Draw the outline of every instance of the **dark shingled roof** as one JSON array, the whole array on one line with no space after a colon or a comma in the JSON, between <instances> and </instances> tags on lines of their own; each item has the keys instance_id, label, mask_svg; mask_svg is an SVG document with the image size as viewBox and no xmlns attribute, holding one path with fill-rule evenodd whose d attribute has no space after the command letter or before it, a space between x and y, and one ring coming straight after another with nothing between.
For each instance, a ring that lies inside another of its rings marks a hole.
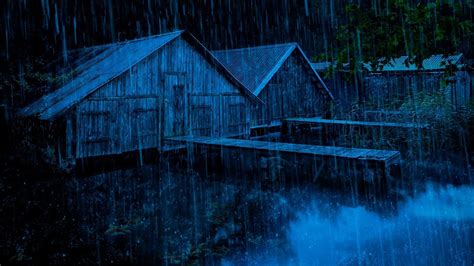
<instances>
[{"instance_id":1,"label":"dark shingled roof","mask_svg":"<svg viewBox=\"0 0 474 266\"><path fill-rule=\"evenodd\" d=\"M227 50L213 51L216 58L223 63L223 65L251 91L257 97L263 89L287 59L293 52L299 52L303 59L308 65L309 71L316 76L325 90L329 93L330 97L332 97L331 93L317 73L311 66L309 61L297 43L287 43L283 44L279 44L246 48Z\"/></svg>"},{"instance_id":2,"label":"dark shingled roof","mask_svg":"<svg viewBox=\"0 0 474 266\"><path fill-rule=\"evenodd\" d=\"M71 61L67 68L72 69L74 77L57 90L45 95L35 102L20 110L20 115L25 116L31 116L36 115L43 120L52 120L59 116L89 95L94 91L119 76L138 63L168 43L181 36L185 37L201 54L245 94L249 96L254 100L258 100L251 92L220 63L202 44L189 33L184 34L184 31L177 31L169 33L163 34L130 41L111 44L82 49L81 51L71 53Z\"/></svg>"}]
</instances>

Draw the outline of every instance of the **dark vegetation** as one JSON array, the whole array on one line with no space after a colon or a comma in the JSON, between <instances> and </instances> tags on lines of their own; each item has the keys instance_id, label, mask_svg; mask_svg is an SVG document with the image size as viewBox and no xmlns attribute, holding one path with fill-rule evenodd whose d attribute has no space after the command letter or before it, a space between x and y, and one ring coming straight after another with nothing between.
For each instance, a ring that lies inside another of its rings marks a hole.
<instances>
[{"instance_id":1,"label":"dark vegetation","mask_svg":"<svg viewBox=\"0 0 474 266\"><path fill-rule=\"evenodd\" d=\"M334 50L330 51L330 58L336 59L340 64L349 62L351 71L360 71L360 62L370 62L375 69L388 62L391 58L403 55L409 55L409 63L414 63L420 67L422 60L434 54L452 54L464 52L468 57L472 55L471 46L474 30L472 14L473 3L469 1L456 1L452 2L442 1L419 1L415 4L404 0L391 0L374 4L368 9L352 3L345 6L346 22L337 29L335 38L336 44ZM385 60L379 61L380 57Z\"/></svg>"}]
</instances>

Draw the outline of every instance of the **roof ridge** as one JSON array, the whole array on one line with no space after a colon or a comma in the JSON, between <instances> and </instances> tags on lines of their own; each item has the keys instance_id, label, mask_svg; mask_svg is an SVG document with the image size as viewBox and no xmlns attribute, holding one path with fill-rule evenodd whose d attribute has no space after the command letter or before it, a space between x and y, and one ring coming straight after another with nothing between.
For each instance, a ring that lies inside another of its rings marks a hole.
<instances>
[{"instance_id":1,"label":"roof ridge","mask_svg":"<svg viewBox=\"0 0 474 266\"><path fill-rule=\"evenodd\" d=\"M102 44L79 48L69 50L68 52L74 52L82 50L98 48L106 47L114 45L123 45L135 42L148 40L159 37L163 37L167 35L178 34L185 32L185 30L175 30L177 31L173 31L165 33L152 35L147 36L134 39L127 40L116 42Z\"/></svg>"}]
</instances>

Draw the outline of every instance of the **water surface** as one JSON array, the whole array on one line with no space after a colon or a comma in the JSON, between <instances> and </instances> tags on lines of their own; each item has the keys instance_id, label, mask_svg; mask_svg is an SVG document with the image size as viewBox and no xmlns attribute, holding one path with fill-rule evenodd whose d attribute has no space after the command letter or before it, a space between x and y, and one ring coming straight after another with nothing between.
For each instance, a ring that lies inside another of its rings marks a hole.
<instances>
[{"instance_id":1,"label":"water surface","mask_svg":"<svg viewBox=\"0 0 474 266\"><path fill-rule=\"evenodd\" d=\"M81 232L85 242L93 248L94 257L97 262L158 263L188 263L238 265L245 264L264 265L471 265L474 261L474 187L467 185L460 186L442 185L436 183L418 184L415 190L399 192L399 196L366 201L359 196L316 187L306 184L280 189L263 188L256 182L242 184L229 179L214 181L189 173L179 173L146 166L141 168L117 171L71 180L68 186L70 190L70 206L80 217Z\"/></svg>"}]
</instances>

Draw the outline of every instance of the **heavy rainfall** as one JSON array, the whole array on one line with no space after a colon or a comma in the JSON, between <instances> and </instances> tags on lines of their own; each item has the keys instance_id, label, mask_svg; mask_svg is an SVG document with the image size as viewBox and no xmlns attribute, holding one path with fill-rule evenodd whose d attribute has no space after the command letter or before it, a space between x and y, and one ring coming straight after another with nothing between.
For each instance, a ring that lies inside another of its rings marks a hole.
<instances>
[{"instance_id":1,"label":"heavy rainfall","mask_svg":"<svg viewBox=\"0 0 474 266\"><path fill-rule=\"evenodd\" d=\"M240 1L198 0L3 0L0 12L0 129L0 265L416 265L474 265L474 81L473 76L474 0L244 0Z\"/></svg>"}]
</instances>

